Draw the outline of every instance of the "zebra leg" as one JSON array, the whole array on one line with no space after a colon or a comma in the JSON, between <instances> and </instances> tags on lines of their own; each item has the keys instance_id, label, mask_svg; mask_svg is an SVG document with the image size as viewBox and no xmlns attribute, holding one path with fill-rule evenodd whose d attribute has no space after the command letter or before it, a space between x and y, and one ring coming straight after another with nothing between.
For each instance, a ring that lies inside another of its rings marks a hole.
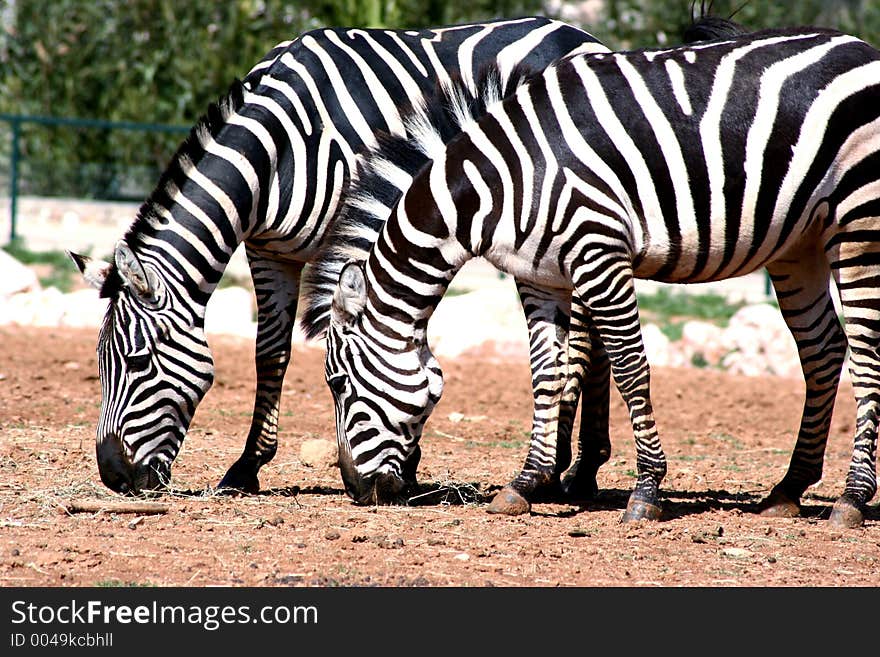
<instances>
[{"instance_id":1,"label":"zebra leg","mask_svg":"<svg viewBox=\"0 0 880 657\"><path fill-rule=\"evenodd\" d=\"M531 501L539 496L558 497L560 490L559 474L571 463L570 440L559 440L560 405L567 378L567 348L571 299L569 290L553 290L531 287L518 281L517 285L529 329L530 341L530 361L534 399L533 425L529 451L522 471L494 497L487 510L491 513L513 515L528 513ZM567 434L570 439L570 426Z\"/></svg>"},{"instance_id":2,"label":"zebra leg","mask_svg":"<svg viewBox=\"0 0 880 657\"><path fill-rule=\"evenodd\" d=\"M576 460L562 481L563 492L567 498L574 500L588 500L594 498L598 492L596 477L599 467L610 458L611 449L609 433L610 387L610 363L603 344L586 308L578 298L574 297L572 301L571 327L569 333L569 375L560 412L560 441L567 441L570 436L580 393L581 413Z\"/></svg>"},{"instance_id":3,"label":"zebra leg","mask_svg":"<svg viewBox=\"0 0 880 657\"><path fill-rule=\"evenodd\" d=\"M829 289L831 271L822 253L802 253L771 264L768 268L782 314L796 342L806 386L805 401L796 445L786 474L759 506L762 515L776 517L796 517L800 510L800 498L807 488L821 479L825 452L840 375L847 348L846 338L837 316Z\"/></svg>"},{"instance_id":4,"label":"zebra leg","mask_svg":"<svg viewBox=\"0 0 880 657\"><path fill-rule=\"evenodd\" d=\"M867 237L840 239L838 246L831 249L834 253L831 266L836 275L850 351L850 373L856 400L857 414L852 456L843 495L835 501L830 518L830 523L843 527L850 528L862 525L864 518L864 509L876 492L876 452L878 436L878 416L880 412L880 355L877 348L880 343L880 296L877 292L877 282L880 278L876 240L866 245ZM857 219L847 226L853 230L865 229L865 224ZM876 218L869 218L868 223L875 224Z\"/></svg>"},{"instance_id":5,"label":"zebra leg","mask_svg":"<svg viewBox=\"0 0 880 657\"><path fill-rule=\"evenodd\" d=\"M303 263L272 260L265 259L248 249L247 253L256 295L258 310L258 324L255 353L256 371L256 394L252 421L244 449L240 457L229 469L217 487L255 493L260 490L258 470L273 458L277 449L277 429L281 394L284 376L291 356L291 339L296 314L300 279Z\"/></svg>"},{"instance_id":6,"label":"zebra leg","mask_svg":"<svg viewBox=\"0 0 880 657\"><path fill-rule=\"evenodd\" d=\"M586 271L575 275L575 291L588 306L596 329L606 349L615 383L629 411L635 442L638 478L620 522L659 519L661 512L658 502L659 485L666 473L666 458L659 439L650 398L650 370L643 343L631 264L624 257L588 253L583 261L590 264Z\"/></svg>"}]
</instances>

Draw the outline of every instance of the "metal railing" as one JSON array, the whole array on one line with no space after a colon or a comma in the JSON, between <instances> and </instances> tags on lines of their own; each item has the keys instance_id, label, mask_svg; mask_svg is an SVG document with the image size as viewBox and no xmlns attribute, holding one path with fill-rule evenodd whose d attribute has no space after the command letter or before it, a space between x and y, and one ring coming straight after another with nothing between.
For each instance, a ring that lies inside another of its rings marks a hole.
<instances>
[{"instance_id":1,"label":"metal railing","mask_svg":"<svg viewBox=\"0 0 880 657\"><path fill-rule=\"evenodd\" d=\"M0 120L9 124L11 131L11 143L9 169L10 191L10 241L14 241L17 236L17 204L19 188L19 168L21 156L20 140L22 126L27 123L48 126L62 126L78 128L105 129L145 132L180 133L187 133L191 128L187 126L120 121L109 121L105 120L6 114L0 113Z\"/></svg>"}]
</instances>

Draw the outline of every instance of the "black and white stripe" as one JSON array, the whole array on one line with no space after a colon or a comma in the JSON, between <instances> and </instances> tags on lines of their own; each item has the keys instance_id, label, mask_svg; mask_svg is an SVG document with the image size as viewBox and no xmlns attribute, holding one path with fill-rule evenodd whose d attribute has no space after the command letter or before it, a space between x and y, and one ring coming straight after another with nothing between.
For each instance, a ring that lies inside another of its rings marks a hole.
<instances>
[{"instance_id":1,"label":"black and white stripe","mask_svg":"<svg viewBox=\"0 0 880 657\"><path fill-rule=\"evenodd\" d=\"M379 132L402 133L404 108L423 103L443 86L460 79L472 96L480 70L493 67L504 80L518 65L539 70L568 52L606 51L591 35L559 22L537 17L422 30L322 29L278 45L194 127L116 250L111 264L74 256L83 274L112 301L98 345L103 404L97 434L98 463L103 481L114 490L133 491L157 485L166 478L197 406L212 383L213 365L203 329L205 307L235 248L244 241L258 303L257 384L253 420L243 453L220 484L248 491L258 490L257 470L275 455L281 387L288 363L302 268L315 257L348 191L357 151L376 144ZM310 332L320 332L327 318L311 317Z\"/></svg>"},{"instance_id":2,"label":"black and white stripe","mask_svg":"<svg viewBox=\"0 0 880 657\"><path fill-rule=\"evenodd\" d=\"M572 290L585 306L610 360L614 380L628 406L636 441L638 480L624 519L657 517L658 487L667 469L650 402L648 365L642 343L633 279L637 277L682 283L718 280L768 267L785 320L798 344L808 395L790 469L764 504L769 514L795 510L805 489L820 479L834 398L847 345L858 408L853 456L843 495L835 505L832 520L843 525L860 524L864 507L876 491L876 455L880 370L877 347L880 331L880 249L880 53L857 38L829 30L809 29L764 32L680 48L566 57L495 106L442 149L432 151L433 163L420 171L390 216L366 261L343 268L328 335L327 375L336 396L341 437L350 439L353 466L365 490L381 475L383 491L404 480L403 465L412 454L434 399L436 368L424 338L426 324L456 271L471 257L483 256L501 269L542 290ZM501 497L500 509L535 492L535 464L551 463L556 453L555 433L535 434L526 466ZM832 274L840 291L845 328L837 320L829 289ZM555 360L566 358L562 339ZM368 426L376 432L367 439L360 428Z\"/></svg>"}]
</instances>

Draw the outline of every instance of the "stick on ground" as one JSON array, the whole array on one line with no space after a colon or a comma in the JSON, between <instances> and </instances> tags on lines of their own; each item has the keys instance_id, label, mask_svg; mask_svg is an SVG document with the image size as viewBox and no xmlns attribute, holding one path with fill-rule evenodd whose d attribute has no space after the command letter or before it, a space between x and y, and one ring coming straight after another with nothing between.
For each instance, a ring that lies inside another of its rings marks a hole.
<instances>
[{"instance_id":1,"label":"stick on ground","mask_svg":"<svg viewBox=\"0 0 880 657\"><path fill-rule=\"evenodd\" d=\"M96 513L100 512L121 513L129 513L141 515L162 514L167 513L170 507L166 504L137 501L85 500L74 500L62 505L63 509L68 513Z\"/></svg>"}]
</instances>

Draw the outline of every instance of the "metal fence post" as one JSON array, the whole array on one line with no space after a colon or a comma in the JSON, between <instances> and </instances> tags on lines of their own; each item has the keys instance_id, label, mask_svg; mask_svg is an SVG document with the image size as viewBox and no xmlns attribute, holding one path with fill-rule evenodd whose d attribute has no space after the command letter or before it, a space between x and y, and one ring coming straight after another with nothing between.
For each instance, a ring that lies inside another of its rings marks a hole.
<instances>
[{"instance_id":1,"label":"metal fence post","mask_svg":"<svg viewBox=\"0 0 880 657\"><path fill-rule=\"evenodd\" d=\"M14 242L16 238L17 206L18 186L18 167L20 154L19 149L20 127L20 121L16 119L11 120L12 135L12 139L10 165L10 245Z\"/></svg>"},{"instance_id":2,"label":"metal fence post","mask_svg":"<svg viewBox=\"0 0 880 657\"><path fill-rule=\"evenodd\" d=\"M10 124L12 132L12 138L10 162L10 242L17 238L17 204L19 193L19 165L21 157L20 147L21 129L22 124L27 123L46 126L64 126L76 128L121 130L131 131L175 133L186 133L190 131L189 127L177 125L142 123L126 121L110 121L104 120L22 115L0 113L0 121L4 121Z\"/></svg>"}]
</instances>

